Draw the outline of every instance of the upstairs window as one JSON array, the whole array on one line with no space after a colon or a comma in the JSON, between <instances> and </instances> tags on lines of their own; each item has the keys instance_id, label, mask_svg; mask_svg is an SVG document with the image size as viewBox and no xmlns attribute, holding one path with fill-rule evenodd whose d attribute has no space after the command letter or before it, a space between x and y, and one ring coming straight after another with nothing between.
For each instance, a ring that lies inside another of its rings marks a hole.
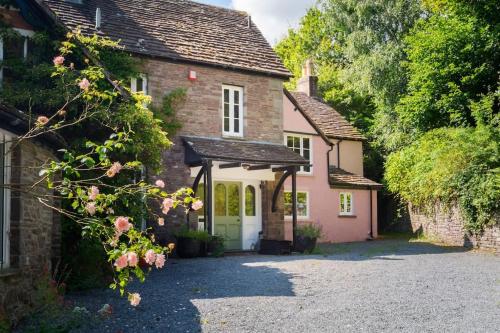
<instances>
[{"instance_id":1,"label":"upstairs window","mask_svg":"<svg viewBox=\"0 0 500 333\"><path fill-rule=\"evenodd\" d=\"M227 86L223 86L222 92L223 108L223 135L225 136L242 137L243 135L243 87Z\"/></svg>"},{"instance_id":2,"label":"upstairs window","mask_svg":"<svg viewBox=\"0 0 500 333\"><path fill-rule=\"evenodd\" d=\"M139 76L131 79L131 91L134 93L143 93L144 95L148 95L148 80L146 75L144 74L139 74Z\"/></svg>"},{"instance_id":3,"label":"upstairs window","mask_svg":"<svg viewBox=\"0 0 500 333\"><path fill-rule=\"evenodd\" d=\"M309 161L309 164L312 165L312 152L311 137L298 135L287 135L285 139L286 146ZM300 169L300 173L305 174L312 174L312 167L308 166L302 166Z\"/></svg>"},{"instance_id":4,"label":"upstairs window","mask_svg":"<svg viewBox=\"0 0 500 333\"><path fill-rule=\"evenodd\" d=\"M0 62L2 62L0 70L0 84L4 82L8 79L12 80L16 78L16 76L5 62L10 61L10 62L18 60L25 60L28 56L29 52L30 38L33 36L34 32L29 30L13 28L14 33L1 37L0 38Z\"/></svg>"},{"instance_id":5,"label":"upstairs window","mask_svg":"<svg viewBox=\"0 0 500 333\"><path fill-rule=\"evenodd\" d=\"M340 205L339 209L340 215L353 215L353 197L352 193L348 192L341 192L339 195L339 201Z\"/></svg>"}]
</instances>

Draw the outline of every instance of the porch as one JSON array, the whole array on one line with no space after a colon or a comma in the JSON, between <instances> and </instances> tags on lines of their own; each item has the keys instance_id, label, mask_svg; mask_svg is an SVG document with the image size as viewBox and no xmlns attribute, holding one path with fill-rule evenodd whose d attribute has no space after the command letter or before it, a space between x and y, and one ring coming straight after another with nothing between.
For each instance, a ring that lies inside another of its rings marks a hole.
<instances>
[{"instance_id":1,"label":"porch","mask_svg":"<svg viewBox=\"0 0 500 333\"><path fill-rule=\"evenodd\" d=\"M310 163L283 145L239 140L182 136L185 149L185 164L190 167L194 192L203 199L205 203L202 214L195 220L188 218L186 222L191 227L195 224L212 235L218 235L225 238L226 248L230 250L256 250L261 239L277 241L293 241L297 224L296 189L296 174L299 167ZM283 210L280 200L284 181L290 176L292 180L293 213L292 218L292 235L285 235L285 222Z\"/></svg>"}]
</instances>

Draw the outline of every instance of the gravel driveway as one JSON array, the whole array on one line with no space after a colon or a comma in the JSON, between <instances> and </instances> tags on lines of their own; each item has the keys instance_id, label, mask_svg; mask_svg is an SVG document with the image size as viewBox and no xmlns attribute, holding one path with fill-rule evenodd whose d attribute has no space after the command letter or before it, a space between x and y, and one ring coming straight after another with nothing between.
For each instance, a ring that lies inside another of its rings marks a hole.
<instances>
[{"instance_id":1,"label":"gravel driveway","mask_svg":"<svg viewBox=\"0 0 500 333\"><path fill-rule=\"evenodd\" d=\"M94 312L105 303L113 304L114 314L110 319L103 320L85 332L311 332L498 332L500 325L500 257L490 254L418 243L408 243L402 239L332 246L329 250L335 254L307 256L233 256L215 259L171 260L165 270L151 274L145 285L133 285L133 290L141 293L143 300L139 308L131 308L125 299L120 299L112 290L100 290L73 297Z\"/></svg>"}]
</instances>

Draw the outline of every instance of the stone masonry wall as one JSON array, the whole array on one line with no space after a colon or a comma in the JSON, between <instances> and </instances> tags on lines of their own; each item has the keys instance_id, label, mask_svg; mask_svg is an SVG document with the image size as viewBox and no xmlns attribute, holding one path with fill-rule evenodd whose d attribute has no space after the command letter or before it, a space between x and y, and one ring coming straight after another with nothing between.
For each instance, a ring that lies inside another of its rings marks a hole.
<instances>
[{"instance_id":1,"label":"stone masonry wall","mask_svg":"<svg viewBox=\"0 0 500 333\"><path fill-rule=\"evenodd\" d=\"M35 286L41 279L44 272L50 271L52 264L60 258L60 219L54 211L41 204L31 193L37 192L44 194L52 194L43 184L31 190L31 186L39 179L37 167L48 159L53 157L52 153L46 148L34 143L25 141L16 147L12 153L12 170L11 183L16 186L11 192L10 260L11 264L9 269L0 272L0 314L6 315L11 322L15 323L22 317L33 303Z\"/></svg>"},{"instance_id":2,"label":"stone masonry wall","mask_svg":"<svg viewBox=\"0 0 500 333\"><path fill-rule=\"evenodd\" d=\"M177 88L186 88L186 98L176 111L176 117L183 126L172 140L174 145L163 154L164 162L164 169L159 177L164 180L168 191L173 191L181 187L192 186L193 179L190 174L190 170L184 163L184 148L181 141L180 136L185 135L222 138L222 85L231 85L244 87L243 132L244 136L241 140L268 142L283 144L283 105L282 98L283 80L263 75L257 75L205 66L201 66L177 63L171 63L159 60L145 60L143 72L148 76L148 93L153 97L153 103L158 105L165 95ZM186 215L182 209L170 212L167 218L168 226L178 226L186 223ZM161 242L167 242L173 239L166 228L157 228L154 222L151 226L155 228L155 233ZM197 81L188 81L188 75L190 70L197 71ZM263 193L263 198L272 196L272 191L270 196ZM264 212L264 219L268 215Z\"/></svg>"},{"instance_id":3,"label":"stone masonry wall","mask_svg":"<svg viewBox=\"0 0 500 333\"><path fill-rule=\"evenodd\" d=\"M448 210L438 206L435 208L434 213L425 213L410 205L409 209L411 224L413 232L423 232L423 235L435 237L441 241L448 244L458 246L475 247L494 250L500 252L500 222L493 226L486 228L481 234L475 235L468 233L464 228L464 221L457 206Z\"/></svg>"}]
</instances>

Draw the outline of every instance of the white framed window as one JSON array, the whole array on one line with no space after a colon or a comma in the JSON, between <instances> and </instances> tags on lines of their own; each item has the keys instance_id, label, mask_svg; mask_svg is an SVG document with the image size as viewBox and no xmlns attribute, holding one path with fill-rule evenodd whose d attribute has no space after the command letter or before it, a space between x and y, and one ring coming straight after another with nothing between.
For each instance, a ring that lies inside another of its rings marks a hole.
<instances>
[{"instance_id":1,"label":"white framed window","mask_svg":"<svg viewBox=\"0 0 500 333\"><path fill-rule=\"evenodd\" d=\"M309 193L304 191L297 191L297 217L301 219L309 219ZM292 191L284 191L284 214L286 218L292 218Z\"/></svg>"},{"instance_id":2,"label":"white framed window","mask_svg":"<svg viewBox=\"0 0 500 333\"><path fill-rule=\"evenodd\" d=\"M354 207L353 196L351 192L342 192L340 193L339 194L339 214L342 215L353 215L354 209Z\"/></svg>"},{"instance_id":3,"label":"white framed window","mask_svg":"<svg viewBox=\"0 0 500 333\"><path fill-rule=\"evenodd\" d=\"M301 135L293 134L293 135L289 134L285 136L285 145L309 161L309 164L312 165L313 158L312 155L312 137L310 136ZM301 166L299 173L304 174L312 174L313 171L311 166Z\"/></svg>"},{"instance_id":4,"label":"white framed window","mask_svg":"<svg viewBox=\"0 0 500 333\"><path fill-rule=\"evenodd\" d=\"M148 95L148 79L146 74L139 74L137 77L131 78L131 91L134 93L143 93L144 95Z\"/></svg>"},{"instance_id":5,"label":"white framed window","mask_svg":"<svg viewBox=\"0 0 500 333\"><path fill-rule=\"evenodd\" d=\"M34 36L34 31L24 29L14 28L12 29L19 34L20 38L11 38L7 40L0 37L0 62L3 62L5 60L17 58L24 59L28 58L29 50L29 39ZM0 86L4 79L4 65L0 69Z\"/></svg>"},{"instance_id":6,"label":"white framed window","mask_svg":"<svg viewBox=\"0 0 500 333\"><path fill-rule=\"evenodd\" d=\"M10 176L11 170L10 165L11 161L10 156L10 146L12 137L6 133L0 130L0 269L8 268L10 264L10 243L9 239L10 231L10 191L7 186L10 182Z\"/></svg>"},{"instance_id":7,"label":"white framed window","mask_svg":"<svg viewBox=\"0 0 500 333\"><path fill-rule=\"evenodd\" d=\"M243 137L243 88L241 87L224 85L222 87L222 108L223 106L222 122L223 136Z\"/></svg>"}]
</instances>

